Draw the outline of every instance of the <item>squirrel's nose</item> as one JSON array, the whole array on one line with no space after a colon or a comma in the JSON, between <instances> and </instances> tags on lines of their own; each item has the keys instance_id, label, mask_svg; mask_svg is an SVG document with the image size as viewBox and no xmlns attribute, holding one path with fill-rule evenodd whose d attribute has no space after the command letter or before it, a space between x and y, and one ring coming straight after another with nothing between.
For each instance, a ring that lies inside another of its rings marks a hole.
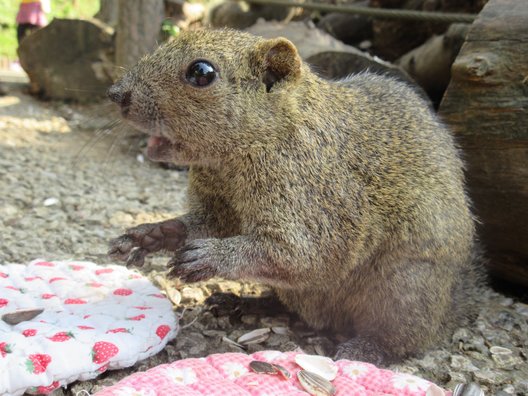
<instances>
[{"instance_id":1,"label":"squirrel's nose","mask_svg":"<svg viewBox=\"0 0 528 396\"><path fill-rule=\"evenodd\" d=\"M121 87L117 84L113 84L107 91L107 96L114 102L120 104L121 102L122 95L122 91Z\"/></svg>"},{"instance_id":2,"label":"squirrel's nose","mask_svg":"<svg viewBox=\"0 0 528 396\"><path fill-rule=\"evenodd\" d=\"M107 92L109 99L116 103L120 105L122 112L126 115L130 106L131 102L131 92L128 90L124 91L120 85L116 83L109 88Z\"/></svg>"}]
</instances>

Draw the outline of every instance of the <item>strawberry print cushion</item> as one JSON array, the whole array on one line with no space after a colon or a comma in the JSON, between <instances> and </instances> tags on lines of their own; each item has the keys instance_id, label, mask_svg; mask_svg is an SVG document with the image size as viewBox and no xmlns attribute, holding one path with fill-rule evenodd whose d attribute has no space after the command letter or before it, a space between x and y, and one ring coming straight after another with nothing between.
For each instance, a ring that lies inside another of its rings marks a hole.
<instances>
[{"instance_id":1,"label":"strawberry print cushion","mask_svg":"<svg viewBox=\"0 0 528 396\"><path fill-rule=\"evenodd\" d=\"M250 355L235 353L214 354L204 358L185 359L155 367L145 372L134 373L112 386L99 391L95 396L160 396L164 395L197 396L309 396L297 379L297 372L301 369L295 361L296 352L261 351ZM380 369L371 364L346 360L340 360L335 363L338 368L337 377L331 382L336 390L335 396L433 396L446 395L450 394L430 382L412 375L393 372L388 370ZM292 374L290 380L279 376L252 372L248 364L254 360L262 361L283 366Z\"/></svg>"},{"instance_id":2,"label":"strawberry print cushion","mask_svg":"<svg viewBox=\"0 0 528 396\"><path fill-rule=\"evenodd\" d=\"M42 313L32 319L12 325L0 320L0 395L45 394L76 380L92 379L106 370L127 367L160 351L177 334L178 324L170 302L151 282L136 272L121 266L100 266L93 263L72 261L62 262L34 261L26 265L14 264L0 265L0 316L22 309L44 309Z\"/></svg>"}]
</instances>

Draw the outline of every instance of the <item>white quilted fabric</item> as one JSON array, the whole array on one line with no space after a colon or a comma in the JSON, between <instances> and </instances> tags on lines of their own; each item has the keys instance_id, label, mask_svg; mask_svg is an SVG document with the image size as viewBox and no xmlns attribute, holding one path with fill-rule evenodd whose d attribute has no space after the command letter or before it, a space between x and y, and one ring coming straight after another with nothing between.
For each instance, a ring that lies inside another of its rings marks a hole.
<instances>
[{"instance_id":1,"label":"white quilted fabric","mask_svg":"<svg viewBox=\"0 0 528 396\"><path fill-rule=\"evenodd\" d=\"M36 394L46 394L59 387L74 381L92 379L106 370L127 367L160 351L168 341L176 336L178 324L170 302L152 283L138 273L121 266L101 266L88 262L50 262L38 260L26 265L14 264L0 265L0 316L20 309L43 308L44 312L32 319L12 326L0 320L0 395L21 395L25 392Z\"/></svg>"}]
</instances>

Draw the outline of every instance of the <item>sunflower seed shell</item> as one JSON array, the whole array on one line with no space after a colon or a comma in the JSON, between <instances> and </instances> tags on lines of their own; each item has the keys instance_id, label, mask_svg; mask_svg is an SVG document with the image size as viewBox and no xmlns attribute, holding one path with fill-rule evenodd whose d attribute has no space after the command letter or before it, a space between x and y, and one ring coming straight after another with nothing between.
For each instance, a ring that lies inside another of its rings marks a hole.
<instances>
[{"instance_id":1,"label":"sunflower seed shell","mask_svg":"<svg viewBox=\"0 0 528 396\"><path fill-rule=\"evenodd\" d=\"M278 369L271 364L266 362L260 361L251 361L249 365L249 366L253 372L261 374L270 374L274 375L279 373Z\"/></svg>"},{"instance_id":2,"label":"sunflower seed shell","mask_svg":"<svg viewBox=\"0 0 528 396\"><path fill-rule=\"evenodd\" d=\"M424 396L445 396L446 394L446 393L443 389L438 386L432 383L426 391L426 395Z\"/></svg>"},{"instance_id":3,"label":"sunflower seed shell","mask_svg":"<svg viewBox=\"0 0 528 396\"><path fill-rule=\"evenodd\" d=\"M246 345L264 342L264 341L268 339L270 335L270 328L264 328L260 329L257 329L247 333L239 337L237 341L240 344Z\"/></svg>"},{"instance_id":4,"label":"sunflower seed shell","mask_svg":"<svg viewBox=\"0 0 528 396\"><path fill-rule=\"evenodd\" d=\"M241 350L241 351L245 351L246 348L242 345L232 340L225 336L223 338L222 336L222 341L225 342L230 345Z\"/></svg>"},{"instance_id":5,"label":"sunflower seed shell","mask_svg":"<svg viewBox=\"0 0 528 396\"><path fill-rule=\"evenodd\" d=\"M468 384L458 384L455 388L452 395L455 396L484 396L484 392L483 391L478 384L472 382Z\"/></svg>"},{"instance_id":6,"label":"sunflower seed shell","mask_svg":"<svg viewBox=\"0 0 528 396\"><path fill-rule=\"evenodd\" d=\"M333 381L336 377L338 372L338 368L336 364L330 358L322 356L301 354L295 356L295 362L303 369L316 374L322 377L328 381Z\"/></svg>"},{"instance_id":7,"label":"sunflower seed shell","mask_svg":"<svg viewBox=\"0 0 528 396\"><path fill-rule=\"evenodd\" d=\"M331 396L336 393L336 389L329 381L322 377L314 373L304 370L300 370L297 374L299 381L303 387L310 395L317 396Z\"/></svg>"},{"instance_id":8,"label":"sunflower seed shell","mask_svg":"<svg viewBox=\"0 0 528 396\"><path fill-rule=\"evenodd\" d=\"M15 325L25 321L31 320L40 314L45 310L41 308L36 309L22 309L2 315L1 319L6 323L11 325Z\"/></svg>"},{"instance_id":9,"label":"sunflower seed shell","mask_svg":"<svg viewBox=\"0 0 528 396\"><path fill-rule=\"evenodd\" d=\"M288 380L289 379L291 378L291 374L287 369L280 365L274 364L273 365L273 366L283 378Z\"/></svg>"}]
</instances>

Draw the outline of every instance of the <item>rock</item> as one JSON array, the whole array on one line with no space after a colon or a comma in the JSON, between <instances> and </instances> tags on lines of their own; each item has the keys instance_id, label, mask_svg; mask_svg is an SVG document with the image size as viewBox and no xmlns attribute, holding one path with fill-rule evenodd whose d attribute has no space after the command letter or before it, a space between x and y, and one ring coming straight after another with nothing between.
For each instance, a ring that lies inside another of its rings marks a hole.
<instances>
[{"instance_id":1,"label":"rock","mask_svg":"<svg viewBox=\"0 0 528 396\"><path fill-rule=\"evenodd\" d=\"M507 385L500 391L498 392L503 392L501 393L506 394L506 396L515 394L515 388L511 385Z\"/></svg>"},{"instance_id":2,"label":"rock","mask_svg":"<svg viewBox=\"0 0 528 396\"><path fill-rule=\"evenodd\" d=\"M517 393L517 394L524 395L528 394L528 379L524 379L520 378L519 380L514 383L514 387Z\"/></svg>"},{"instance_id":3,"label":"rock","mask_svg":"<svg viewBox=\"0 0 528 396\"><path fill-rule=\"evenodd\" d=\"M219 330L204 330L203 329L202 334L208 337L215 337L221 339L221 338L226 336L226 332Z\"/></svg>"},{"instance_id":4,"label":"rock","mask_svg":"<svg viewBox=\"0 0 528 396\"><path fill-rule=\"evenodd\" d=\"M281 316L271 317L262 317L260 320L260 325L263 327L271 327L269 328L278 327L288 327L290 320L290 318L286 315L279 315Z\"/></svg>"},{"instance_id":5,"label":"rock","mask_svg":"<svg viewBox=\"0 0 528 396\"><path fill-rule=\"evenodd\" d=\"M496 371L486 368L486 369L474 371L473 374L474 381L480 384L491 386L499 384L502 382L504 382L507 377L507 375L501 372Z\"/></svg>"},{"instance_id":6,"label":"rock","mask_svg":"<svg viewBox=\"0 0 528 396\"><path fill-rule=\"evenodd\" d=\"M416 359L413 363L422 369L429 370L434 370L437 374L442 370L441 362L449 358L450 354L446 351L442 350L434 351L429 353L420 359Z\"/></svg>"},{"instance_id":7,"label":"rock","mask_svg":"<svg viewBox=\"0 0 528 396\"><path fill-rule=\"evenodd\" d=\"M282 345L288 342L289 342L291 337L287 335L282 335L271 333L265 344L268 349L278 350L282 350Z\"/></svg>"},{"instance_id":8,"label":"rock","mask_svg":"<svg viewBox=\"0 0 528 396\"><path fill-rule=\"evenodd\" d=\"M465 328L458 328L454 333L452 337L452 341L455 342L460 342L464 343L468 342L471 337L471 334L469 330Z\"/></svg>"},{"instance_id":9,"label":"rock","mask_svg":"<svg viewBox=\"0 0 528 396\"><path fill-rule=\"evenodd\" d=\"M464 342L463 349L466 351L475 351L481 354L487 354L488 350L487 346L485 345L485 341L483 337L473 335L465 344Z\"/></svg>"},{"instance_id":10,"label":"rock","mask_svg":"<svg viewBox=\"0 0 528 396\"><path fill-rule=\"evenodd\" d=\"M203 356L205 351L206 351L207 345L205 341L205 337L201 334L196 332L189 332L191 333L181 334L176 340L176 347L180 352L185 351L189 357L199 357Z\"/></svg>"},{"instance_id":11,"label":"rock","mask_svg":"<svg viewBox=\"0 0 528 396\"><path fill-rule=\"evenodd\" d=\"M231 328L232 327L229 317L225 316L217 318L217 325L219 329L221 329L226 330Z\"/></svg>"},{"instance_id":12,"label":"rock","mask_svg":"<svg viewBox=\"0 0 528 396\"><path fill-rule=\"evenodd\" d=\"M449 382L447 383L445 387L449 389L454 389L455 386L462 383L467 383L468 378L467 378L466 374L460 372L449 370L451 371L448 371Z\"/></svg>"},{"instance_id":13,"label":"rock","mask_svg":"<svg viewBox=\"0 0 528 396\"><path fill-rule=\"evenodd\" d=\"M317 27L341 41L347 44L357 44L372 37L372 22L370 18L366 16L360 15L337 13L328 13L317 23ZM363 6L368 7L369 0L354 3L354 6Z\"/></svg>"},{"instance_id":14,"label":"rock","mask_svg":"<svg viewBox=\"0 0 528 396\"><path fill-rule=\"evenodd\" d=\"M237 2L224 2L211 9L208 19L210 25L215 28L227 27L235 29L244 29L254 24L258 18L254 15L246 10L243 9L241 3Z\"/></svg>"},{"instance_id":15,"label":"rock","mask_svg":"<svg viewBox=\"0 0 528 396\"><path fill-rule=\"evenodd\" d=\"M341 79L353 74L368 70L375 73L390 75L402 80L410 82L412 81L402 70L395 66L372 57L366 53L356 52L341 52L329 51L319 53L309 57L307 60L314 72L326 79Z\"/></svg>"},{"instance_id":16,"label":"rock","mask_svg":"<svg viewBox=\"0 0 528 396\"><path fill-rule=\"evenodd\" d=\"M37 93L48 99L69 99L81 102L97 101L104 96L107 88L112 83L111 76L113 65L113 29L98 20L55 19L47 26L38 30L22 41L18 49L18 53L21 65L29 76L31 82Z\"/></svg>"},{"instance_id":17,"label":"rock","mask_svg":"<svg viewBox=\"0 0 528 396\"><path fill-rule=\"evenodd\" d=\"M212 27L217 28L227 27L237 29L244 29L250 27L260 19L267 21L281 21L289 19L294 11L291 8L271 5L255 4L248 5L238 2L227 1L214 6L211 10L208 17L208 22Z\"/></svg>"},{"instance_id":18,"label":"rock","mask_svg":"<svg viewBox=\"0 0 528 396\"><path fill-rule=\"evenodd\" d=\"M491 325L492 324L502 329L510 332L515 324L515 319L513 315L509 311L505 310L501 310L495 315L494 320L491 321Z\"/></svg>"},{"instance_id":19,"label":"rock","mask_svg":"<svg viewBox=\"0 0 528 396\"><path fill-rule=\"evenodd\" d=\"M180 291L181 293L181 302L186 304L191 303L202 303L205 299L204 293L203 292L200 288L194 287L185 287Z\"/></svg>"},{"instance_id":20,"label":"rock","mask_svg":"<svg viewBox=\"0 0 528 396\"><path fill-rule=\"evenodd\" d=\"M419 371L417 367L405 365L403 364L394 364L390 366L391 370L398 373L414 375L415 374Z\"/></svg>"},{"instance_id":21,"label":"rock","mask_svg":"<svg viewBox=\"0 0 528 396\"><path fill-rule=\"evenodd\" d=\"M460 370L466 372L473 372L479 369L475 366L470 359L464 356L458 355L454 355L452 356L451 357L451 361L450 365L453 369L458 370Z\"/></svg>"},{"instance_id":22,"label":"rock","mask_svg":"<svg viewBox=\"0 0 528 396\"><path fill-rule=\"evenodd\" d=\"M499 302L499 304L503 306L508 307L512 306L514 304L514 300L510 297L503 297Z\"/></svg>"},{"instance_id":23,"label":"rock","mask_svg":"<svg viewBox=\"0 0 528 396\"><path fill-rule=\"evenodd\" d=\"M518 356L514 355L512 350L503 347L497 346L493 346L489 349L492 358L496 365L496 367L507 370L512 370L518 365L522 364L523 360Z\"/></svg>"},{"instance_id":24,"label":"rock","mask_svg":"<svg viewBox=\"0 0 528 396\"><path fill-rule=\"evenodd\" d=\"M392 61L398 58L422 44L434 34L442 34L449 26L448 22L395 19L386 19L378 18L373 20L373 42L374 52L388 61ZM480 10L487 0L462 1L458 0L380 0L371 0L371 7L392 8L425 11L466 12L476 13Z\"/></svg>"},{"instance_id":25,"label":"rock","mask_svg":"<svg viewBox=\"0 0 528 396\"><path fill-rule=\"evenodd\" d=\"M327 33L315 27L315 25L302 22L291 22L287 24L276 22L266 22L261 20L246 30L249 33L266 38L284 37L293 42L302 58L306 59L313 55L322 52L332 51L349 52L358 54L362 54L359 50L340 41L336 39Z\"/></svg>"},{"instance_id":26,"label":"rock","mask_svg":"<svg viewBox=\"0 0 528 396\"><path fill-rule=\"evenodd\" d=\"M427 93L435 103L439 103L449 83L451 76L451 66L459 52L469 28L469 24L452 24L445 34L433 37L420 46L407 53L394 62L403 68Z\"/></svg>"},{"instance_id":27,"label":"rock","mask_svg":"<svg viewBox=\"0 0 528 396\"><path fill-rule=\"evenodd\" d=\"M518 302L513 305L515 310L515 311L527 318L528 318L528 304L525 304Z\"/></svg>"},{"instance_id":28,"label":"rock","mask_svg":"<svg viewBox=\"0 0 528 396\"><path fill-rule=\"evenodd\" d=\"M257 324L258 320L257 315L251 314L249 315L242 315L240 319L242 323L243 323L250 326L254 326Z\"/></svg>"}]
</instances>

